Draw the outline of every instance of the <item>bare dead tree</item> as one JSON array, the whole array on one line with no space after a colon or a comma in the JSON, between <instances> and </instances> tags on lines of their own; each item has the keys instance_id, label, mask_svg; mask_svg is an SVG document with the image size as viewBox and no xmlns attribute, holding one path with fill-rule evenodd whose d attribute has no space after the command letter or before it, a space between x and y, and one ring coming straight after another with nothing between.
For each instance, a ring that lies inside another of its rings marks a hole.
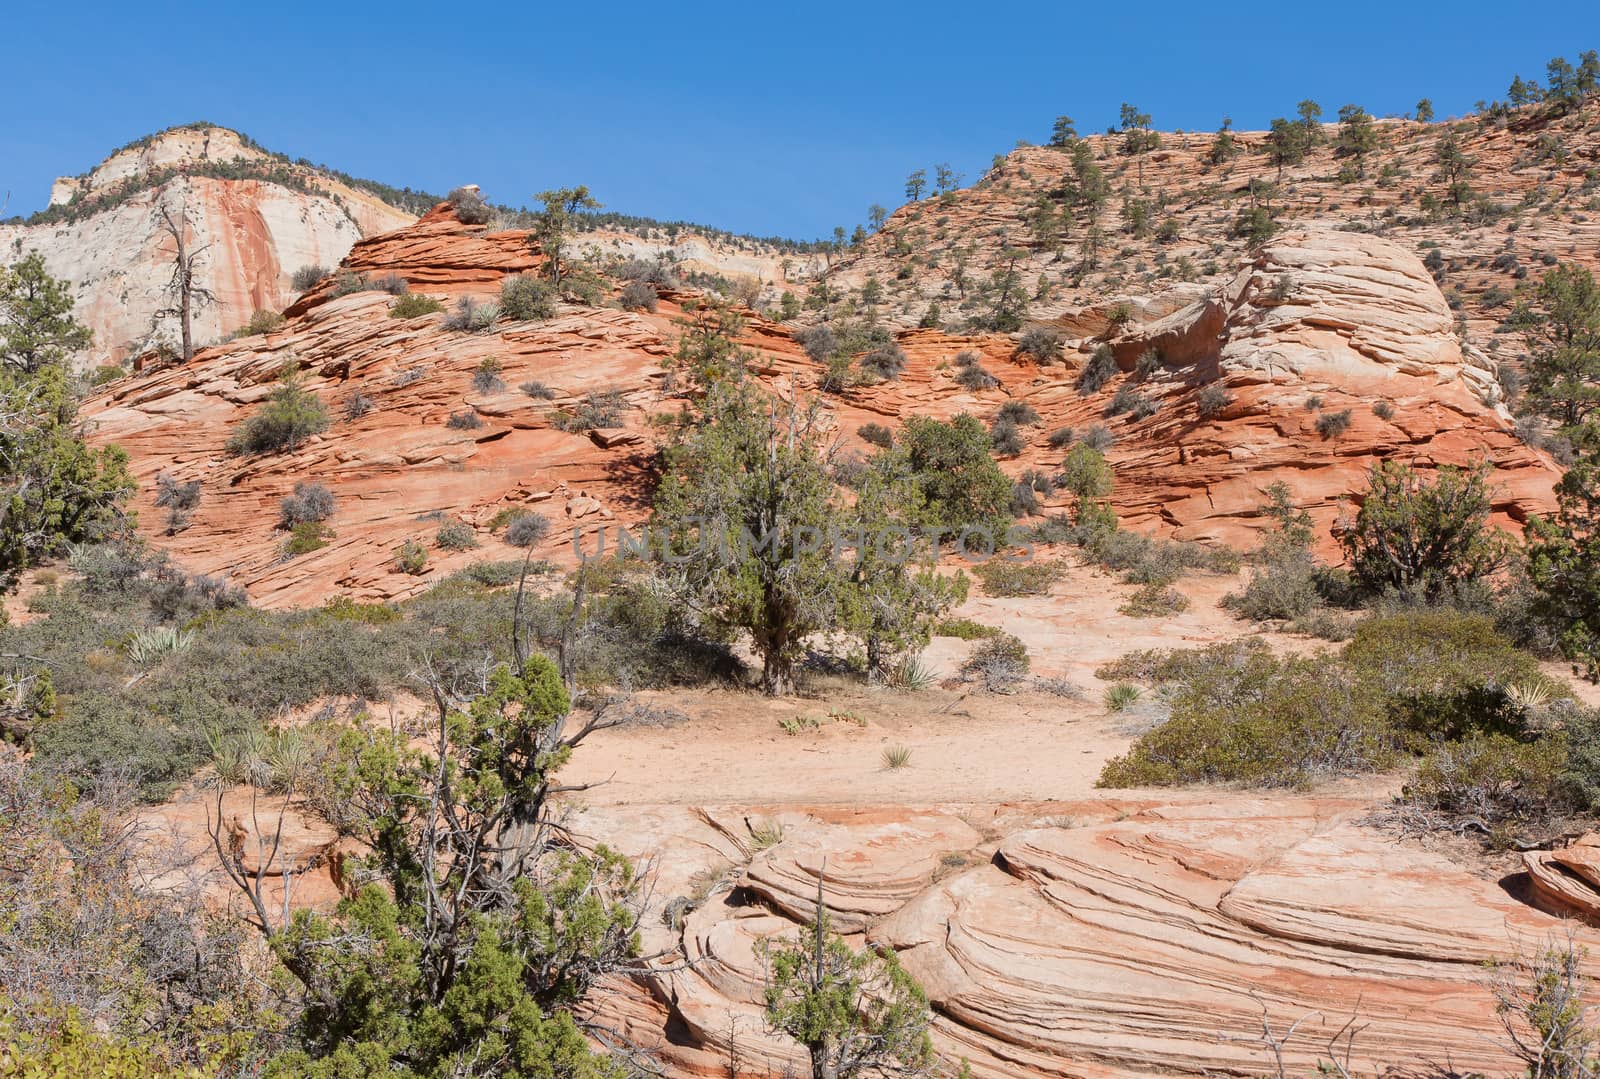
<instances>
[{"instance_id":1,"label":"bare dead tree","mask_svg":"<svg viewBox=\"0 0 1600 1079\"><path fill-rule=\"evenodd\" d=\"M199 308L217 302L214 293L199 282L198 269L200 257L211 245L191 246L191 222L186 201L175 216L163 201L156 208L156 224L174 242L173 271L165 290L170 305L156 312L156 322L170 318L178 318L180 326L182 362L187 363L192 360L194 352L192 320L194 312Z\"/></svg>"}]
</instances>

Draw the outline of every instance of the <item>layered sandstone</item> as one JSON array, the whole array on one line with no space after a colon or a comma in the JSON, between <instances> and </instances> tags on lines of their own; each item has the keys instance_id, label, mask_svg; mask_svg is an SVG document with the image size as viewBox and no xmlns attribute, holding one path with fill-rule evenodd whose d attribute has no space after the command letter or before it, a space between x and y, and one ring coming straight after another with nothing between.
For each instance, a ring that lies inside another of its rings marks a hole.
<instances>
[{"instance_id":1,"label":"layered sandstone","mask_svg":"<svg viewBox=\"0 0 1600 1079\"><path fill-rule=\"evenodd\" d=\"M753 1075L801 1062L795 1046L764 1030L762 940L783 940L814 913L817 878L842 928L865 931L858 943L895 950L935 1006L935 1042L945 1060L966 1059L982 1077L1277 1073L1264 1031L1281 1041L1288 1074L1304 1074L1336 1055L1359 1075L1440 1065L1498 1075L1515 1069L1496 1032L1486 966L1566 937L1567 926L1450 859L1356 822L1365 810L1358 800L1201 796L1166 803L1105 801L1085 807L1006 808L985 841L957 814L927 809L789 809L768 819L746 808L643 818L624 807L589 811L579 820L612 842L678 852L662 887L668 895L699 865L735 886L713 889L682 916L676 934L652 929L652 945L677 947L662 973L637 983L612 985L594 1004L600 1019L657 1053L671 1075L724 1075L731 1058ZM740 821L781 825L781 840L738 871ZM777 866L793 882L773 891L767 884ZM1580 927L1577 944L1592 947L1600 938ZM860 921L849 911L884 911Z\"/></svg>"},{"instance_id":2,"label":"layered sandstone","mask_svg":"<svg viewBox=\"0 0 1600 1079\"><path fill-rule=\"evenodd\" d=\"M95 441L120 443L131 453L146 533L196 571L227 573L268 606L315 604L335 592L367 600L402 598L473 559L514 557L488 526L505 509L534 508L557 524L539 554L560 562L573 559L572 528L642 520L653 480L651 414L681 407L662 379L676 340L677 302L669 295L656 314L571 306L544 323L498 322L483 334L447 330L443 314L396 320L389 293L369 291L337 296L329 279L291 305L284 328L209 349L189 365L152 370L108 386L83 410ZM1509 526L1550 508L1554 464L1519 441L1480 377L1483 368L1449 334L1438 292L1408 253L1373 237L1295 233L1270 246L1226 288L1188 305L1157 304L1110 342L1127 367L1153 346L1166 362L1132 388L1158 405L1153 415L1105 414L1116 390L1138 376L1127 372L1093 395L1077 391L1078 368L1104 337L1069 338L1067 362L1042 366L1016 354L1008 338L911 331L899 336L908 361L901 377L826 396L831 422L859 453L870 450L856 433L868 422L896 424L909 415L992 417L1006 401L1023 401L1041 414L1007 471L1056 470L1066 450L1049 445L1052 431L1103 425L1114 434L1115 506L1131 527L1248 546L1264 521L1257 514L1267 485L1278 479L1327 527L1377 459L1398 458L1423 466L1493 462L1496 511ZM372 276L398 274L413 289L451 304L466 296L493 301L504 277L540 266L526 233L462 224L443 206L412 226L356 243L343 268ZM290 366L338 417L329 430L289 454L237 459L223 452L228 436L263 400ZM275 507L300 479L324 481L339 499L328 547L288 560ZM752 316L745 337L759 378L784 392L814 392L821 373L783 327ZM394 552L410 538L428 543L446 517L476 526L481 547L467 552L435 551L423 577L398 572ZM152 499L161 472L203 483L202 502L188 530L166 537ZM621 394L626 406L617 431L562 431L560 416L607 390ZM957 355L974 350L1000 385L975 392L959 385ZM1224 386L1230 402L1218 413L1199 415L1201 389ZM1349 428L1333 437L1319 432L1318 417L1349 410ZM475 389L473 372L488 359L499 363L499 384ZM455 414L470 415L476 427L447 426ZM1043 513L1063 507L1065 495L1047 496ZM518 388L544 382L548 398Z\"/></svg>"}]
</instances>

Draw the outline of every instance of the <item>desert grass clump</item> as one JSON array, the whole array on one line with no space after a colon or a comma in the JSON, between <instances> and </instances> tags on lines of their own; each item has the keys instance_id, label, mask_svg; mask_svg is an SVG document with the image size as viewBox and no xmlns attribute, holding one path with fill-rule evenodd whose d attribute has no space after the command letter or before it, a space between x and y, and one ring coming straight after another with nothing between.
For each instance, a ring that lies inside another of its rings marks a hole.
<instances>
[{"instance_id":1,"label":"desert grass clump","mask_svg":"<svg viewBox=\"0 0 1600 1079\"><path fill-rule=\"evenodd\" d=\"M1064 342L1060 332L1048 326L1033 326L1024 331L1019 338L1016 350L1018 354L1030 358L1036 363L1043 365L1058 361L1061 357Z\"/></svg>"},{"instance_id":2,"label":"desert grass clump","mask_svg":"<svg viewBox=\"0 0 1600 1079\"><path fill-rule=\"evenodd\" d=\"M492 220L493 212L476 187L464 186L451 190L444 200L450 204L457 217L462 223L472 225L486 225Z\"/></svg>"},{"instance_id":3,"label":"desert grass clump","mask_svg":"<svg viewBox=\"0 0 1600 1079\"><path fill-rule=\"evenodd\" d=\"M1196 397L1197 411L1201 419L1211 419L1219 416L1233 403L1233 398L1225 386L1220 383L1212 382L1201 388Z\"/></svg>"},{"instance_id":4,"label":"desert grass clump","mask_svg":"<svg viewBox=\"0 0 1600 1079\"><path fill-rule=\"evenodd\" d=\"M978 682L989 692L1005 693L1013 691L1028 673L1031 661L1026 645L1014 635L1001 632L981 643L961 666L962 674L969 680Z\"/></svg>"},{"instance_id":5,"label":"desert grass clump","mask_svg":"<svg viewBox=\"0 0 1600 1079\"><path fill-rule=\"evenodd\" d=\"M303 293L313 288L327 277L329 271L324 266L316 264L308 264L297 269L291 276L291 286L296 293Z\"/></svg>"},{"instance_id":6,"label":"desert grass clump","mask_svg":"<svg viewBox=\"0 0 1600 1079\"><path fill-rule=\"evenodd\" d=\"M446 315L441 324L444 329L458 332L479 333L485 331L491 327L500 314L500 307L496 304L482 301L470 296L463 296L458 300L454 309Z\"/></svg>"},{"instance_id":7,"label":"desert grass clump","mask_svg":"<svg viewBox=\"0 0 1600 1079\"><path fill-rule=\"evenodd\" d=\"M997 412L996 422L1007 421L1020 426L1030 426L1038 424L1041 419L1040 414L1028 403L1013 399L1005 402Z\"/></svg>"},{"instance_id":8,"label":"desert grass clump","mask_svg":"<svg viewBox=\"0 0 1600 1079\"><path fill-rule=\"evenodd\" d=\"M868 351L860 360L859 367L864 374L885 381L897 380L908 362L905 354L898 344L888 343Z\"/></svg>"},{"instance_id":9,"label":"desert grass clump","mask_svg":"<svg viewBox=\"0 0 1600 1079\"><path fill-rule=\"evenodd\" d=\"M1336 412L1324 412L1319 415L1316 421L1316 430L1323 439L1328 440L1335 439L1344 433L1350 426L1352 419L1352 412L1349 408Z\"/></svg>"},{"instance_id":10,"label":"desert grass clump","mask_svg":"<svg viewBox=\"0 0 1600 1079\"><path fill-rule=\"evenodd\" d=\"M398 319L411 319L442 311L444 306L436 299L420 293L409 293L397 299L389 308L389 316Z\"/></svg>"},{"instance_id":11,"label":"desert grass clump","mask_svg":"<svg viewBox=\"0 0 1600 1079\"><path fill-rule=\"evenodd\" d=\"M1142 696L1142 692L1139 687L1126 683L1119 683L1113 685L1106 690L1103 696L1103 702L1107 711L1114 713L1123 712L1138 702Z\"/></svg>"},{"instance_id":12,"label":"desert grass clump","mask_svg":"<svg viewBox=\"0 0 1600 1079\"><path fill-rule=\"evenodd\" d=\"M503 392L506 387L500 376L503 369L501 362L493 357L485 357L473 371L472 386L475 391L484 394L493 394Z\"/></svg>"},{"instance_id":13,"label":"desert grass clump","mask_svg":"<svg viewBox=\"0 0 1600 1079\"><path fill-rule=\"evenodd\" d=\"M512 546L520 548L528 548L536 545L546 537L552 527L548 518L538 513L529 512L513 519L506 527L505 541Z\"/></svg>"},{"instance_id":14,"label":"desert grass clump","mask_svg":"<svg viewBox=\"0 0 1600 1079\"><path fill-rule=\"evenodd\" d=\"M483 422L475 411L468 409L458 411L451 414L446 421L445 427L456 430L474 430L483 427Z\"/></svg>"},{"instance_id":15,"label":"desert grass clump","mask_svg":"<svg viewBox=\"0 0 1600 1079\"><path fill-rule=\"evenodd\" d=\"M1102 344L1095 349L1080 371L1077 386L1079 393L1085 396L1091 395L1097 392L1116 375L1118 368L1114 354L1108 345Z\"/></svg>"},{"instance_id":16,"label":"desert grass clump","mask_svg":"<svg viewBox=\"0 0 1600 1079\"><path fill-rule=\"evenodd\" d=\"M620 293L620 303L625 310L654 312L658 309L659 297L656 287L647 281L634 280L626 283Z\"/></svg>"},{"instance_id":17,"label":"desert grass clump","mask_svg":"<svg viewBox=\"0 0 1600 1079\"><path fill-rule=\"evenodd\" d=\"M906 746L898 744L886 747L882 752L881 758L883 766L886 770L898 770L909 766L912 758L912 750Z\"/></svg>"}]
</instances>

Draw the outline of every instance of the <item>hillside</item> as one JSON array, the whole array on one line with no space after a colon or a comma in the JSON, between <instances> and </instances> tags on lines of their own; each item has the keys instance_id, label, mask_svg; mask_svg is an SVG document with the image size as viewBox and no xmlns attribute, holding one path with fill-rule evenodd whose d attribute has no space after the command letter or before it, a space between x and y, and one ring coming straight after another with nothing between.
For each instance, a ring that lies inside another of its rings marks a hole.
<instances>
[{"instance_id":1,"label":"hillside","mask_svg":"<svg viewBox=\"0 0 1600 1079\"><path fill-rule=\"evenodd\" d=\"M1426 258L1464 331L1464 340L1494 359L1516 359L1521 342L1502 328L1514 290L1556 260L1595 266L1600 256L1600 102L1593 98L1567 113L1542 104L1447 121L1370 120L1369 147L1358 158L1342 149L1340 123L1323 123L1303 160L1279 166L1270 155L1268 132L1230 132L1232 151L1219 161L1213 132L1160 132L1158 147L1130 154L1127 134L1092 134L1081 140L1108 187L1099 208L1080 204L1071 151L1027 145L1004 155L973 186L902 205L860 247L845 251L828 277L843 290L858 290L874 276L884 291L883 317L914 326L937 299L945 323L985 317L992 305L991 276L1014 257L1028 320L1060 325L1076 336L1099 330L1113 304L1127 300L1137 312L1168 292L1215 289L1229 279L1256 239L1240 233L1240 215L1260 204L1277 230L1324 229L1379 236ZM1455 205L1439 162L1441 139L1455 139L1465 166L1466 194ZM1093 259L1083 249L1092 228L1100 234Z\"/></svg>"},{"instance_id":2,"label":"hillside","mask_svg":"<svg viewBox=\"0 0 1600 1079\"><path fill-rule=\"evenodd\" d=\"M392 295L371 290L339 295L332 277L289 307L283 328L210 348L193 361L111 383L85 405L95 442L120 444L132 455L145 533L196 571L229 574L268 606L316 604L335 591L366 600L404 597L477 558L514 555L488 527L507 510L534 506L558 523L540 553L563 563L574 558L567 525L596 521L637 522L647 514L655 440L649 417L679 407L663 380L684 293L667 293L657 313L565 306L555 319L530 324L500 320L481 333L450 330L443 314L391 318ZM1068 449L1050 436L1063 429L1107 428L1118 515L1136 529L1250 546L1265 486L1281 478L1326 531L1375 459L1395 457L1428 466L1491 460L1496 466L1496 511L1513 525L1549 508L1556 467L1521 442L1494 401L1495 382L1455 341L1444 301L1417 259L1388 241L1342 233L1297 233L1273 242L1222 293L1150 323L1131 323L1111 344L1126 369L1155 341L1167 358L1159 371L1115 373L1094 393L1079 393L1077 363L1042 366L1017 354L1005 335L950 336L932 329L901 333L906 369L893 380L862 383L826 397L831 421L857 452L868 452L862 426L970 412L987 422L1008 402L1034 410L1021 450L1002 462L1011 475L1057 471ZM397 274L411 290L449 304L465 297L494 300L505 278L538 265L523 233L460 223L444 203L416 225L355 244L341 272L373 279ZM340 419L293 454L230 458L223 443L280 379L288 364ZM288 561L277 522L277 503L301 479L325 482L340 501L329 546ZM782 392L817 392L823 373L783 326L753 315L743 342L757 352L759 377ZM435 552L423 577L399 572L394 555L408 538L428 542L444 517L472 524L482 549ZM203 484L202 501L186 531L166 537L154 499L161 473ZM611 393L618 407L595 428L562 429L562 416ZM976 391L962 384L959 354L974 351L996 384ZM1201 416L1200 396L1206 387L1222 387L1225 406ZM491 358L499 365L491 390L476 387L474 371ZM1301 282L1296 296L1277 296L1274 282L1291 270ZM1108 415L1119 394L1138 394L1149 405ZM1348 412L1346 430L1320 434L1319 417ZM1044 493L1039 514L1065 506L1065 493ZM538 398L519 387L544 383Z\"/></svg>"}]
</instances>

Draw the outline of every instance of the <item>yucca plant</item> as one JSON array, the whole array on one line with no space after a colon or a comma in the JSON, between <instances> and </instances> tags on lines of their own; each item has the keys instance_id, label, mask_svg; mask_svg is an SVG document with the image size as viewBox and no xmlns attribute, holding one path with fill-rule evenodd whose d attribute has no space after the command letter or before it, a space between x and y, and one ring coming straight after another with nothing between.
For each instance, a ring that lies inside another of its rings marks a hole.
<instances>
[{"instance_id":1,"label":"yucca plant","mask_svg":"<svg viewBox=\"0 0 1600 1079\"><path fill-rule=\"evenodd\" d=\"M912 751L909 747L897 744L885 748L882 753L882 762L885 769L892 770L898 770L909 765L912 755Z\"/></svg>"},{"instance_id":2,"label":"yucca plant","mask_svg":"<svg viewBox=\"0 0 1600 1079\"><path fill-rule=\"evenodd\" d=\"M913 691L925 690L933 686L936 680L936 676L932 668L919 656L909 656L889 670L885 678L886 684L892 688Z\"/></svg>"},{"instance_id":3,"label":"yucca plant","mask_svg":"<svg viewBox=\"0 0 1600 1079\"><path fill-rule=\"evenodd\" d=\"M1104 704L1109 712L1121 712L1136 703L1142 696L1141 690L1135 686L1124 683L1120 683L1109 687L1104 696Z\"/></svg>"},{"instance_id":4,"label":"yucca plant","mask_svg":"<svg viewBox=\"0 0 1600 1079\"><path fill-rule=\"evenodd\" d=\"M195 632L172 627L155 627L138 631L131 636L125 646L126 653L130 659L141 665L157 662L166 656L184 651L194 643Z\"/></svg>"}]
</instances>

